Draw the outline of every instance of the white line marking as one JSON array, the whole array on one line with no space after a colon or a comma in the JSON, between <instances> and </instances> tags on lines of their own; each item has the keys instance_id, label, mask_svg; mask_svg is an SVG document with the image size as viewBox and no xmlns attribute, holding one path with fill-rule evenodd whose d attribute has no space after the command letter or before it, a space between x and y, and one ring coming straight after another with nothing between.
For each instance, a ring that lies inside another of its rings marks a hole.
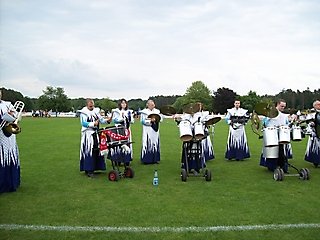
<instances>
[{"instance_id":1,"label":"white line marking","mask_svg":"<svg viewBox=\"0 0 320 240\"><path fill-rule=\"evenodd\" d=\"M91 232L95 231L108 232L148 232L152 233L161 232L174 232L178 233L183 232L210 232L233 231L239 231L262 230L290 229L313 228L320 228L320 223L311 223L309 224L299 223L297 224L281 224L259 225L221 226L195 227L197 226L183 227L122 227L100 226L61 226L39 225L30 225L8 224L0 224L0 229L7 230L25 230L44 231L48 231L65 232L69 231L80 232Z\"/></svg>"}]
</instances>

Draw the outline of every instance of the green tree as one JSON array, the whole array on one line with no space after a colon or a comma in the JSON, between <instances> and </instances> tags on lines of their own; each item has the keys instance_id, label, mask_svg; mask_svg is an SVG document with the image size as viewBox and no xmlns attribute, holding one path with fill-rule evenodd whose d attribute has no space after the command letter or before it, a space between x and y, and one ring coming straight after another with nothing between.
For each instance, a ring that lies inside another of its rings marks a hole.
<instances>
[{"instance_id":1,"label":"green tree","mask_svg":"<svg viewBox=\"0 0 320 240\"><path fill-rule=\"evenodd\" d=\"M255 105L259 102L260 102L261 97L256 94L256 92L250 90L248 94L244 96L240 96L241 106L242 108L246 109L250 112L252 112L254 109Z\"/></svg>"},{"instance_id":2,"label":"green tree","mask_svg":"<svg viewBox=\"0 0 320 240\"><path fill-rule=\"evenodd\" d=\"M194 81L191 86L186 90L186 94L184 95L185 99L183 102L191 103L200 102L201 102L206 110L212 111L212 101L211 92L209 88L201 81Z\"/></svg>"},{"instance_id":3,"label":"green tree","mask_svg":"<svg viewBox=\"0 0 320 240\"><path fill-rule=\"evenodd\" d=\"M237 95L233 90L226 88L220 88L215 92L214 93L214 111L221 114L226 113L227 109L232 107L234 106L234 102L237 96Z\"/></svg>"},{"instance_id":4,"label":"green tree","mask_svg":"<svg viewBox=\"0 0 320 240\"><path fill-rule=\"evenodd\" d=\"M42 94L39 98L38 103L39 108L45 110L50 111L50 110L58 112L70 111L71 109L71 105L70 101L67 96L64 92L64 89L60 87L55 88L51 86L47 86L45 90L43 90L43 96Z\"/></svg>"},{"instance_id":5,"label":"green tree","mask_svg":"<svg viewBox=\"0 0 320 240\"><path fill-rule=\"evenodd\" d=\"M112 109L117 108L118 105L117 102L114 101L109 99L110 98L105 98L101 99L95 101L95 106L100 108L101 109L102 109L107 112L111 112Z\"/></svg>"}]
</instances>

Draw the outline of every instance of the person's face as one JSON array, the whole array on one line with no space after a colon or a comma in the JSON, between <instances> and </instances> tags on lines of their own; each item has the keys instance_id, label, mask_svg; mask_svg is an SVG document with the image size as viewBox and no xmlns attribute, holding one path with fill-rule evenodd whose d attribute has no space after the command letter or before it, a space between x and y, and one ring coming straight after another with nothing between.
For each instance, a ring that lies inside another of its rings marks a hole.
<instances>
[{"instance_id":1,"label":"person's face","mask_svg":"<svg viewBox=\"0 0 320 240\"><path fill-rule=\"evenodd\" d=\"M320 101L317 101L315 104L314 108L317 110L320 110ZM1 99L0 98L0 100L1 100Z\"/></svg>"},{"instance_id":2,"label":"person's face","mask_svg":"<svg viewBox=\"0 0 320 240\"><path fill-rule=\"evenodd\" d=\"M121 104L120 104L122 109L124 109L128 106L127 105L125 101L122 101Z\"/></svg>"},{"instance_id":3,"label":"person's face","mask_svg":"<svg viewBox=\"0 0 320 240\"><path fill-rule=\"evenodd\" d=\"M237 110L240 106L240 101L235 101L234 104L235 108L237 108Z\"/></svg>"},{"instance_id":4,"label":"person's face","mask_svg":"<svg viewBox=\"0 0 320 240\"><path fill-rule=\"evenodd\" d=\"M87 104L87 107L91 112L94 108L94 102L93 101L89 101Z\"/></svg>"},{"instance_id":5,"label":"person's face","mask_svg":"<svg viewBox=\"0 0 320 240\"><path fill-rule=\"evenodd\" d=\"M283 112L286 106L286 103L284 102L280 102L277 106L276 108L281 112Z\"/></svg>"},{"instance_id":6,"label":"person's face","mask_svg":"<svg viewBox=\"0 0 320 240\"><path fill-rule=\"evenodd\" d=\"M150 100L147 102L147 105L148 109L152 110L155 106L155 105L154 101Z\"/></svg>"}]
</instances>

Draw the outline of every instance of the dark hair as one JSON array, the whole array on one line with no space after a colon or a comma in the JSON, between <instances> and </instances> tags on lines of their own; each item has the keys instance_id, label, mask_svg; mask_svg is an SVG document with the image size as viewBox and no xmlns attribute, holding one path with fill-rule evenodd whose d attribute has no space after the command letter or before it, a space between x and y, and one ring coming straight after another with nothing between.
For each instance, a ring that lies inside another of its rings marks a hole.
<instances>
[{"instance_id":1,"label":"dark hair","mask_svg":"<svg viewBox=\"0 0 320 240\"><path fill-rule=\"evenodd\" d=\"M126 103L125 111L126 110L128 109L128 103L126 99L122 98L123 99L120 99L118 104L118 108L121 110L122 106L121 108L121 103L124 102Z\"/></svg>"},{"instance_id":2,"label":"dark hair","mask_svg":"<svg viewBox=\"0 0 320 240\"><path fill-rule=\"evenodd\" d=\"M285 103L287 102L283 99L278 99L276 103L276 105L278 105L282 102Z\"/></svg>"}]
</instances>

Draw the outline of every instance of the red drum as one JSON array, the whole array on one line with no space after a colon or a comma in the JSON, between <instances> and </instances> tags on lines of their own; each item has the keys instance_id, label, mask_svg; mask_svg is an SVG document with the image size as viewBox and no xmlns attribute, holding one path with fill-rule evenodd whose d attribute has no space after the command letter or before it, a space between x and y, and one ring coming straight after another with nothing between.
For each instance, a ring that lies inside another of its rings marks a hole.
<instances>
[{"instance_id":1,"label":"red drum","mask_svg":"<svg viewBox=\"0 0 320 240\"><path fill-rule=\"evenodd\" d=\"M290 128L287 126L280 126L279 129L279 144L286 144L290 143Z\"/></svg>"},{"instance_id":2,"label":"red drum","mask_svg":"<svg viewBox=\"0 0 320 240\"><path fill-rule=\"evenodd\" d=\"M191 141L193 137L192 132L191 125L190 121L186 120L182 120L179 124L180 139L184 142Z\"/></svg>"},{"instance_id":3,"label":"red drum","mask_svg":"<svg viewBox=\"0 0 320 240\"><path fill-rule=\"evenodd\" d=\"M107 127L103 130L99 131L100 145L100 150L102 151L108 149L109 147L120 146L118 145L128 144L129 142L130 134L130 130L125 128L124 127L124 126L118 125L120 126Z\"/></svg>"},{"instance_id":4,"label":"red drum","mask_svg":"<svg viewBox=\"0 0 320 240\"><path fill-rule=\"evenodd\" d=\"M266 147L277 146L279 144L278 135L278 131L276 127L267 127L263 129L263 136L264 146Z\"/></svg>"},{"instance_id":5,"label":"red drum","mask_svg":"<svg viewBox=\"0 0 320 240\"><path fill-rule=\"evenodd\" d=\"M198 139L198 141L203 139L204 137L204 127L202 123L201 122L197 122L195 123L194 124L194 136L197 141Z\"/></svg>"}]
</instances>

